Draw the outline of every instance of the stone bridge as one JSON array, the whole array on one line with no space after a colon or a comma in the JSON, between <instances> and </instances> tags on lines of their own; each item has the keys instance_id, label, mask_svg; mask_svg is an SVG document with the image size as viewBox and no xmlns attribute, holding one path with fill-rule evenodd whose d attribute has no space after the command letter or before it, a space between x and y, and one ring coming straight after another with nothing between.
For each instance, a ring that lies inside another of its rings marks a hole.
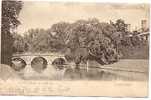
<instances>
[{"instance_id":1,"label":"stone bridge","mask_svg":"<svg viewBox=\"0 0 151 100\"><path fill-rule=\"evenodd\" d=\"M64 55L56 54L14 54L12 58L12 59L16 58L20 58L24 60L25 61L27 65L31 65L31 61L32 62L34 58L39 57L40 57L44 58L47 62L48 64L52 64L52 61L57 58L64 58Z\"/></svg>"}]
</instances>

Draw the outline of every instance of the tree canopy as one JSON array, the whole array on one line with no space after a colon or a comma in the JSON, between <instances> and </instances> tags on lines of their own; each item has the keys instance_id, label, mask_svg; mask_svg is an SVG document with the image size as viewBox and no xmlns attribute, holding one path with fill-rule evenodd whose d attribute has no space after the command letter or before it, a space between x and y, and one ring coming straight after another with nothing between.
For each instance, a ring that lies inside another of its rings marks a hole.
<instances>
[{"instance_id":1,"label":"tree canopy","mask_svg":"<svg viewBox=\"0 0 151 100\"><path fill-rule=\"evenodd\" d=\"M20 23L19 19L18 21L18 16L22 8L23 4L21 1L13 1L9 0L6 0L2 1L2 16L1 31L2 34L0 35L2 36L1 39L2 40L1 43L2 44L1 47L1 52L2 56L1 54L2 60L1 58L1 63L6 64L10 64L11 60L10 62L11 59L10 59L13 52L12 52L13 36L12 38L13 31Z\"/></svg>"}]
</instances>

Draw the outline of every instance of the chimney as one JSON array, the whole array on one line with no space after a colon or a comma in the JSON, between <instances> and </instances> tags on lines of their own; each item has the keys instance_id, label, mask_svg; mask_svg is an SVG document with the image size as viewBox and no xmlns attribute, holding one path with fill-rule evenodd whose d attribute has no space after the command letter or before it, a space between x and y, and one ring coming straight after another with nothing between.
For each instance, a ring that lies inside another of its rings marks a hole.
<instances>
[{"instance_id":1,"label":"chimney","mask_svg":"<svg viewBox=\"0 0 151 100\"><path fill-rule=\"evenodd\" d=\"M130 33L131 29L131 24L127 24L127 31L129 31Z\"/></svg>"},{"instance_id":2,"label":"chimney","mask_svg":"<svg viewBox=\"0 0 151 100\"><path fill-rule=\"evenodd\" d=\"M148 30L147 29L147 20L141 20L141 27L142 31Z\"/></svg>"}]
</instances>

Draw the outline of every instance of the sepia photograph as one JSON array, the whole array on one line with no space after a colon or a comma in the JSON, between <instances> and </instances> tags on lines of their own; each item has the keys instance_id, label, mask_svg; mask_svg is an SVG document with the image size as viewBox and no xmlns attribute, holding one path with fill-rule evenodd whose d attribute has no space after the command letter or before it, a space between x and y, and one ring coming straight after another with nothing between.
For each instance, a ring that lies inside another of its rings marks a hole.
<instances>
[{"instance_id":1,"label":"sepia photograph","mask_svg":"<svg viewBox=\"0 0 151 100\"><path fill-rule=\"evenodd\" d=\"M0 84L0 95L47 95L70 96L103 96L136 97L148 97L149 71L149 52L150 12L150 5L146 3L133 4L125 3L116 3L78 2L63 2L41 1L37 1L33 0L29 1L21 0L2 0L1 5L1 44Z\"/></svg>"}]
</instances>

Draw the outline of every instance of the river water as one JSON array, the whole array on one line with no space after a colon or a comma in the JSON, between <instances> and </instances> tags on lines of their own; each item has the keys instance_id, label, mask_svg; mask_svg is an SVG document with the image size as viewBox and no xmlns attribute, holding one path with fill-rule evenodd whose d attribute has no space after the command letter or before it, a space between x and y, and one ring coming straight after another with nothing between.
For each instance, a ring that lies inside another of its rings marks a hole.
<instances>
[{"instance_id":1,"label":"river water","mask_svg":"<svg viewBox=\"0 0 151 100\"><path fill-rule=\"evenodd\" d=\"M131 59L127 59L125 60L121 60L118 62L114 64L108 65L103 66L99 65L100 67L104 67L103 69L95 68L89 68L89 70L86 69L86 67L84 67L77 71L73 68L72 69L73 62L71 65L69 64L68 68L63 68L65 69L59 70L55 69L55 67L50 64L48 64L46 69L41 72L40 73L35 71L31 66L32 65L26 65L25 69L21 70L22 71L17 72L22 78L23 79L30 80L34 79L41 80L74 80L72 79L77 80L81 79L84 80L148 80L148 60L137 59L133 60ZM112 70L106 69L105 68L105 67L107 68L111 67L116 69L119 68L125 70L125 71L116 70ZM95 64L95 65L99 66L97 65L99 64ZM129 71L126 70L131 70ZM93 65L94 66L94 62Z\"/></svg>"}]
</instances>

